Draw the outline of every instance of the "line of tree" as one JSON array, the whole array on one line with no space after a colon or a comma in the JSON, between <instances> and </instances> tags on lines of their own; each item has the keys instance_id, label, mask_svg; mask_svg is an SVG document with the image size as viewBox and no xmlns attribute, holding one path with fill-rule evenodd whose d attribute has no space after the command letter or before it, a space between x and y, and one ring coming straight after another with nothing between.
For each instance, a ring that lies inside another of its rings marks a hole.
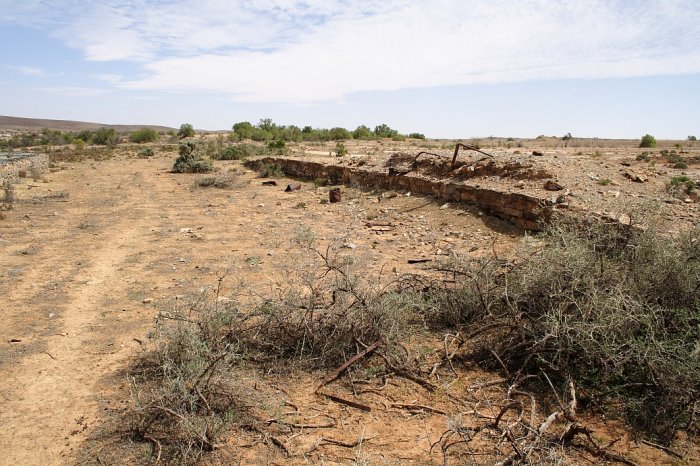
<instances>
[{"instance_id":1,"label":"line of tree","mask_svg":"<svg viewBox=\"0 0 700 466\"><path fill-rule=\"evenodd\" d=\"M341 127L334 127L329 129L306 126L302 128L294 125L278 125L269 119L261 119L256 126L247 121L235 123L232 127L233 132L230 137L234 140L243 141L241 140L266 141L279 140L291 142L310 141L336 141L353 139L370 140L385 138L391 138L397 140L408 138L426 139L422 133L412 133L408 135L403 135L385 124L378 125L373 130L362 124L352 131Z\"/></svg>"}]
</instances>

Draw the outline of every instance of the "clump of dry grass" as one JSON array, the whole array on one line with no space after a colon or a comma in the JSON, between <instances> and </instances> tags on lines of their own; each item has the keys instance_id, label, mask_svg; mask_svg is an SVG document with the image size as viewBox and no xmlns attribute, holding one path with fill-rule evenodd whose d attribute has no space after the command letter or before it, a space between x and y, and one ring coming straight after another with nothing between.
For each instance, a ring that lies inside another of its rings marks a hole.
<instances>
[{"instance_id":1,"label":"clump of dry grass","mask_svg":"<svg viewBox=\"0 0 700 466\"><path fill-rule=\"evenodd\" d=\"M196 187L205 188L212 187L222 189L229 189L236 186L238 183L238 177L237 173L230 171L213 175L200 176L196 178L194 183Z\"/></svg>"}]
</instances>

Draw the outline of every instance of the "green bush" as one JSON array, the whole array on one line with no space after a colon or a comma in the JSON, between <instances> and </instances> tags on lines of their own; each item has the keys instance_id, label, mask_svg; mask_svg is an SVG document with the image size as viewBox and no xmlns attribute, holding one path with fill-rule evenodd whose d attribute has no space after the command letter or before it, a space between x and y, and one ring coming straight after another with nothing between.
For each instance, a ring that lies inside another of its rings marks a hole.
<instances>
[{"instance_id":1,"label":"green bush","mask_svg":"<svg viewBox=\"0 0 700 466\"><path fill-rule=\"evenodd\" d=\"M134 143L143 143L154 142L159 139L159 134L154 130L150 128L142 128L138 130L131 133L129 137L129 140Z\"/></svg>"},{"instance_id":2,"label":"green bush","mask_svg":"<svg viewBox=\"0 0 700 466\"><path fill-rule=\"evenodd\" d=\"M329 135L330 139L335 141L352 139L352 134L345 128L336 127L329 130Z\"/></svg>"},{"instance_id":3,"label":"green bush","mask_svg":"<svg viewBox=\"0 0 700 466\"><path fill-rule=\"evenodd\" d=\"M240 143L238 144L228 145L223 147L218 153L217 158L221 160L242 160L255 155L261 155L263 151L261 147L253 144Z\"/></svg>"},{"instance_id":4,"label":"green bush","mask_svg":"<svg viewBox=\"0 0 700 466\"><path fill-rule=\"evenodd\" d=\"M688 136L687 140L690 141L697 141L697 140L696 136L692 135Z\"/></svg>"},{"instance_id":5,"label":"green bush","mask_svg":"<svg viewBox=\"0 0 700 466\"><path fill-rule=\"evenodd\" d=\"M653 135L647 134L641 138L641 141L639 147L642 148L651 148L656 147L657 143L657 142Z\"/></svg>"},{"instance_id":6,"label":"green bush","mask_svg":"<svg viewBox=\"0 0 700 466\"><path fill-rule=\"evenodd\" d=\"M408 136L408 138L425 140L426 138L424 134L420 133L410 133Z\"/></svg>"},{"instance_id":7,"label":"green bush","mask_svg":"<svg viewBox=\"0 0 700 466\"><path fill-rule=\"evenodd\" d=\"M139 157L152 157L154 154L154 152L152 148L148 147L146 148L140 149L138 153Z\"/></svg>"},{"instance_id":8,"label":"green bush","mask_svg":"<svg viewBox=\"0 0 700 466\"><path fill-rule=\"evenodd\" d=\"M186 142L179 145L179 155L174 163L172 171L175 173L207 173L212 171L212 165L210 161L202 158L198 153L199 145L193 142Z\"/></svg>"},{"instance_id":9,"label":"green bush","mask_svg":"<svg viewBox=\"0 0 700 466\"><path fill-rule=\"evenodd\" d=\"M649 152L642 152L642 153L637 155L636 158L637 161L642 161L649 162L651 157L650 156Z\"/></svg>"},{"instance_id":10,"label":"green bush","mask_svg":"<svg viewBox=\"0 0 700 466\"><path fill-rule=\"evenodd\" d=\"M114 129L115 128L101 128L93 132L90 139L93 144L109 146L115 146L118 142L118 137Z\"/></svg>"},{"instance_id":11,"label":"green bush","mask_svg":"<svg viewBox=\"0 0 700 466\"><path fill-rule=\"evenodd\" d=\"M288 151L285 141L281 140L276 140L268 143L267 147L270 152L274 154L281 155L285 155Z\"/></svg>"},{"instance_id":12,"label":"green bush","mask_svg":"<svg viewBox=\"0 0 700 466\"><path fill-rule=\"evenodd\" d=\"M667 191L674 195L679 195L685 197L685 195L690 195L696 188L696 182L684 174L679 176L674 176L667 185Z\"/></svg>"},{"instance_id":13,"label":"green bush","mask_svg":"<svg viewBox=\"0 0 700 466\"><path fill-rule=\"evenodd\" d=\"M262 164L259 168L260 178L281 178L285 176L282 166L278 164Z\"/></svg>"},{"instance_id":14,"label":"green bush","mask_svg":"<svg viewBox=\"0 0 700 466\"><path fill-rule=\"evenodd\" d=\"M340 142L336 144L335 151L337 157L343 157L347 155L348 151L344 144Z\"/></svg>"},{"instance_id":15,"label":"green bush","mask_svg":"<svg viewBox=\"0 0 700 466\"><path fill-rule=\"evenodd\" d=\"M181 139L195 136L195 132L193 127L191 124L187 123L183 123L180 127L179 132L178 130L177 136Z\"/></svg>"}]
</instances>

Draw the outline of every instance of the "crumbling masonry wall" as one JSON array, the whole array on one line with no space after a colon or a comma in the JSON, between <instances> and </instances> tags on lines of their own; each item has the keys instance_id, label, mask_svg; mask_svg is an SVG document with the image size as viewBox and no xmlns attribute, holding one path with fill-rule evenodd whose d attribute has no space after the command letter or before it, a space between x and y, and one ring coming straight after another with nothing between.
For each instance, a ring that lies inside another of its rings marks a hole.
<instances>
[{"instance_id":1,"label":"crumbling masonry wall","mask_svg":"<svg viewBox=\"0 0 700 466\"><path fill-rule=\"evenodd\" d=\"M248 162L247 166L254 169L263 164L279 164L287 175L305 179L329 179L336 183L391 190L408 191L413 193L432 196L448 201L463 202L477 206L521 228L529 230L539 230L541 224L550 218L553 208L550 201L519 193L505 192L448 180L434 180L411 175L397 176L382 172L297 159L269 157Z\"/></svg>"}]
</instances>

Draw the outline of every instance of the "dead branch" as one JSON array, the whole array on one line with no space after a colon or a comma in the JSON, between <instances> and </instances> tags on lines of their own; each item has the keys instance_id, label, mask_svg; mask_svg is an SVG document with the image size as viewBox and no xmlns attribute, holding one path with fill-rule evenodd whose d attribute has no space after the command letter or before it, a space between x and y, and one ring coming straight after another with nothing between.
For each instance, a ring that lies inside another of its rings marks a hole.
<instances>
[{"instance_id":1,"label":"dead branch","mask_svg":"<svg viewBox=\"0 0 700 466\"><path fill-rule=\"evenodd\" d=\"M405 403L392 403L391 407L413 411L426 411L442 415L448 415L445 411L430 406L424 405Z\"/></svg>"},{"instance_id":2,"label":"dead branch","mask_svg":"<svg viewBox=\"0 0 700 466\"><path fill-rule=\"evenodd\" d=\"M645 440L641 440L641 443L658 449L665 452L666 453L679 459L683 459L683 456L675 451L667 447Z\"/></svg>"},{"instance_id":3,"label":"dead branch","mask_svg":"<svg viewBox=\"0 0 700 466\"><path fill-rule=\"evenodd\" d=\"M354 401L349 400L333 395L318 391L316 393L329 399L334 402L342 404L367 412L371 412L371 407Z\"/></svg>"},{"instance_id":4,"label":"dead branch","mask_svg":"<svg viewBox=\"0 0 700 466\"><path fill-rule=\"evenodd\" d=\"M383 342L382 340L378 340L366 348L361 352L351 358L338 368L336 370L330 377L326 379L316 388L315 392L318 393L319 390L330 383L334 381L346 370L353 364L367 355L371 353L379 347Z\"/></svg>"},{"instance_id":5,"label":"dead branch","mask_svg":"<svg viewBox=\"0 0 700 466\"><path fill-rule=\"evenodd\" d=\"M283 425L294 428L306 429L327 428L331 428L336 426L337 424L334 419L332 422L323 424L310 424L294 423L282 420L276 419L270 419L266 421L268 425L275 423Z\"/></svg>"}]
</instances>

